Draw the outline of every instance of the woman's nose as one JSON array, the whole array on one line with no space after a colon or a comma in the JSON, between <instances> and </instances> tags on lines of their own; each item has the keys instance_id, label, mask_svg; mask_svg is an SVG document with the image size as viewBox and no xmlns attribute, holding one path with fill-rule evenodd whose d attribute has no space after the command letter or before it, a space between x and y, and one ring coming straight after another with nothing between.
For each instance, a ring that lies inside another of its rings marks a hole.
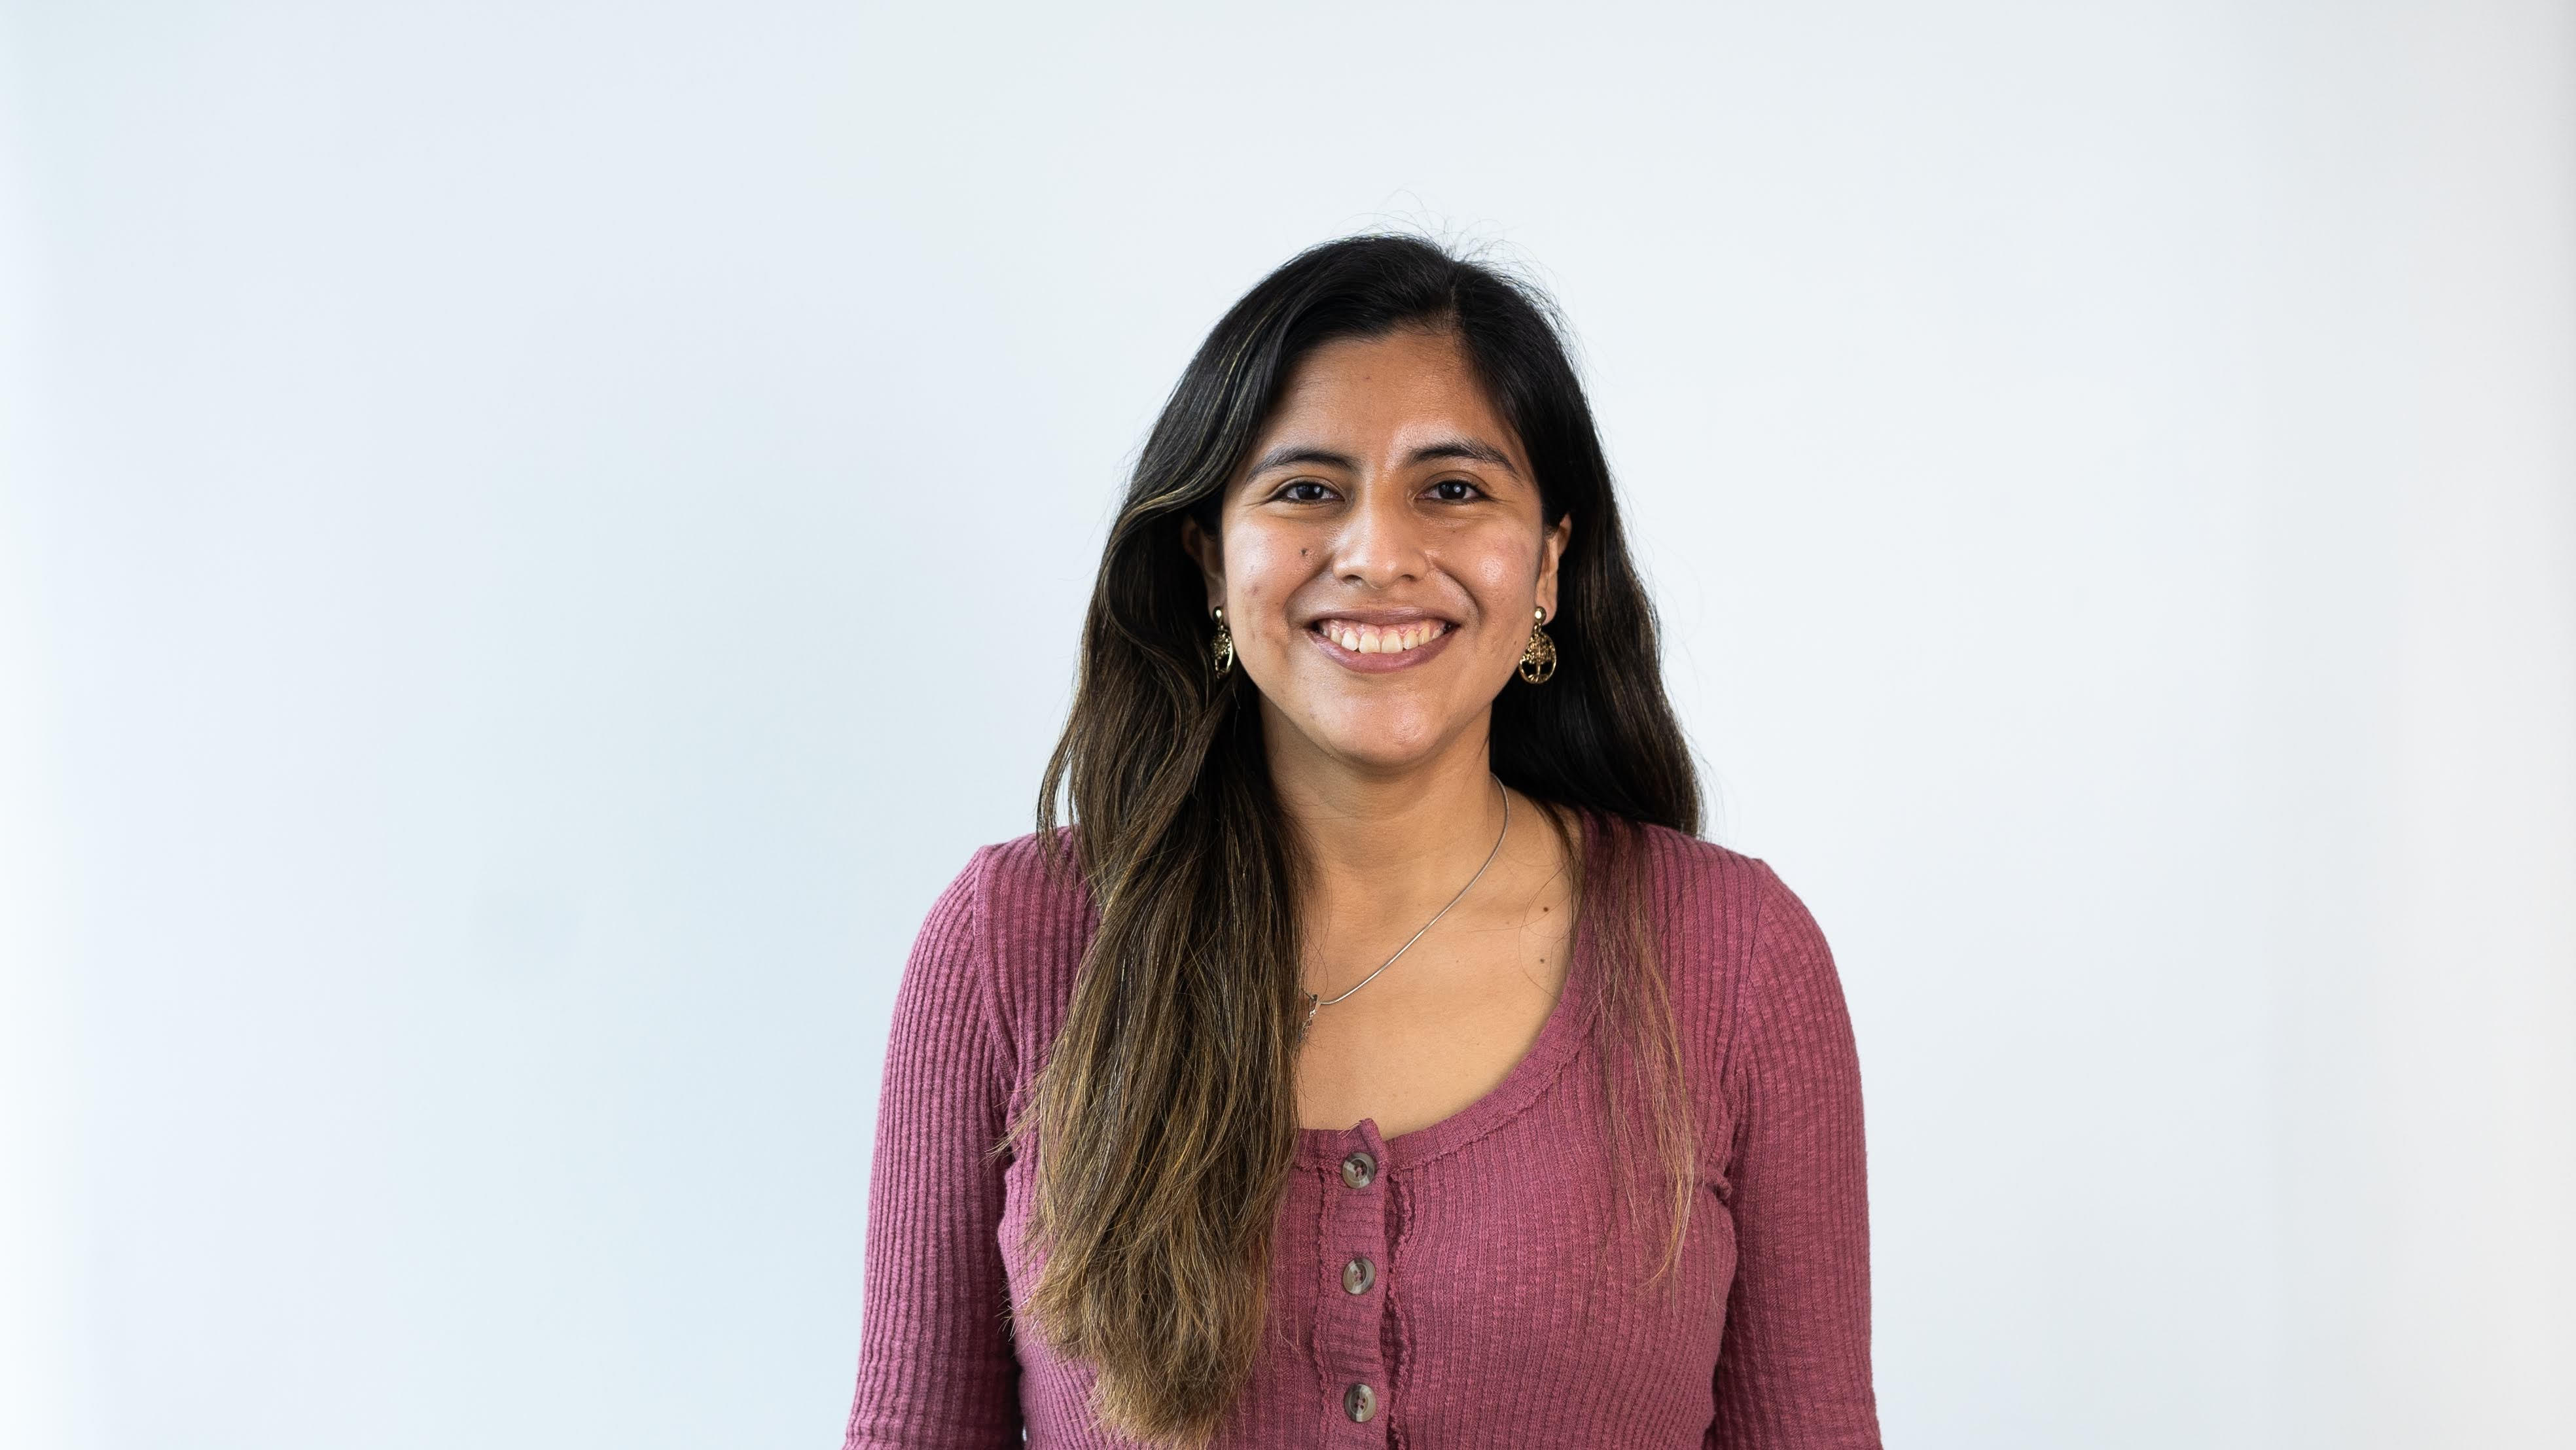
<instances>
[{"instance_id":1,"label":"woman's nose","mask_svg":"<svg viewBox=\"0 0 2576 1450\"><path fill-rule=\"evenodd\" d=\"M1335 541L1335 573L1344 580L1380 589L1424 573L1425 559L1420 524L1398 489L1368 488L1362 491L1359 503L1347 514L1344 528Z\"/></svg>"}]
</instances>

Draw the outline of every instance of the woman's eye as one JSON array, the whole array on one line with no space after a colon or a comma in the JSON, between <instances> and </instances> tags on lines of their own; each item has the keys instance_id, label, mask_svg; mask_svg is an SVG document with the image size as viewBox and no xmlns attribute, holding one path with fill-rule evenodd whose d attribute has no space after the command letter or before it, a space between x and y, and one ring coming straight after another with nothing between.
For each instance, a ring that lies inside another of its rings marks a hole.
<instances>
[{"instance_id":1,"label":"woman's eye","mask_svg":"<svg viewBox=\"0 0 2576 1450\"><path fill-rule=\"evenodd\" d=\"M1329 494L1329 490L1321 483L1309 480L1300 480L1284 486L1279 494L1281 498L1297 502L1313 502L1320 501Z\"/></svg>"},{"instance_id":2,"label":"woman's eye","mask_svg":"<svg viewBox=\"0 0 2576 1450\"><path fill-rule=\"evenodd\" d=\"M1443 501L1465 501L1481 494L1481 490L1468 481L1452 479L1442 481L1433 485L1436 496Z\"/></svg>"}]
</instances>

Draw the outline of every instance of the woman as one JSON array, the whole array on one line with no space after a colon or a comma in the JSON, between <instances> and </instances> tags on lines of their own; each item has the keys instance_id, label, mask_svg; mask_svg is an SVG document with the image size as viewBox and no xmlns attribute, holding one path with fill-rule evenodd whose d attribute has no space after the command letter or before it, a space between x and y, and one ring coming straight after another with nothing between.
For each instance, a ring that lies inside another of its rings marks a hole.
<instances>
[{"instance_id":1,"label":"woman","mask_svg":"<svg viewBox=\"0 0 2576 1450\"><path fill-rule=\"evenodd\" d=\"M1510 279L1418 240L1373 235L1315 247L1262 281L1218 323L1177 385L1144 450L1097 575L1071 717L1045 776L1036 834L979 851L930 912L896 1000L870 1189L863 1351L847 1446L1044 1446L1876 1446L1858 1068L1834 966L1810 916L1763 863L1697 840L1698 783L1660 680L1652 610L1629 558L1590 410L1544 303Z\"/></svg>"}]
</instances>

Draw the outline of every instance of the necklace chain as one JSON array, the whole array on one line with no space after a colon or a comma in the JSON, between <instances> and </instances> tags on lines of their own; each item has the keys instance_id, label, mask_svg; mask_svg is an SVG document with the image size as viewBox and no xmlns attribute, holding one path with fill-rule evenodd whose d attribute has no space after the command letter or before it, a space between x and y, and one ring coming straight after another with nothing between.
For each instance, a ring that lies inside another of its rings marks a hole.
<instances>
[{"instance_id":1,"label":"necklace chain","mask_svg":"<svg viewBox=\"0 0 2576 1450\"><path fill-rule=\"evenodd\" d=\"M1503 811L1502 828L1485 861L1453 897L1383 963L1352 986L1328 998L1304 991L1309 1007L1299 1032L1300 1040L1311 1025L1320 1006L1336 1004L1366 986L1395 962L1472 889L1496 857L1508 832L1511 815L1510 794L1498 778L1489 773L1502 797Z\"/></svg>"}]
</instances>

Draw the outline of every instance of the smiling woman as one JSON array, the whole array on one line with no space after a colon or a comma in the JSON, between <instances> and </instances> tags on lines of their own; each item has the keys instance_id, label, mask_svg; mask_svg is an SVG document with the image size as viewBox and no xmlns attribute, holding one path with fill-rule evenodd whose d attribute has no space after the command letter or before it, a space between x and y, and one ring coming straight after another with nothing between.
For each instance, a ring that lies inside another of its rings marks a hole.
<instances>
[{"instance_id":1,"label":"smiling woman","mask_svg":"<svg viewBox=\"0 0 2576 1450\"><path fill-rule=\"evenodd\" d=\"M1544 522L1545 502L1513 431L1496 413L1454 328L1416 325L1383 336L1343 339L1317 346L1293 371L1244 475L1181 525L1181 540L1205 571L1211 607L1226 607L1234 648L1260 688L1266 736L1292 752L1399 766L1483 713L1529 643L1528 622L1553 612L1558 564L1575 520L1565 511Z\"/></svg>"},{"instance_id":2,"label":"smiling woman","mask_svg":"<svg viewBox=\"0 0 2576 1450\"><path fill-rule=\"evenodd\" d=\"M1513 279L1409 237L1360 237L1311 249L1264 280L1219 322L1184 373L1147 444L1107 546L1084 631L1080 686L1029 836L979 850L925 923L898 996L871 1179L865 1331L847 1446L947 1445L1876 1446L1858 1066L1830 952L1799 902L1762 863L1697 839L1699 788L1660 679L1653 611L1629 557L1591 413L1545 303Z\"/></svg>"}]
</instances>

